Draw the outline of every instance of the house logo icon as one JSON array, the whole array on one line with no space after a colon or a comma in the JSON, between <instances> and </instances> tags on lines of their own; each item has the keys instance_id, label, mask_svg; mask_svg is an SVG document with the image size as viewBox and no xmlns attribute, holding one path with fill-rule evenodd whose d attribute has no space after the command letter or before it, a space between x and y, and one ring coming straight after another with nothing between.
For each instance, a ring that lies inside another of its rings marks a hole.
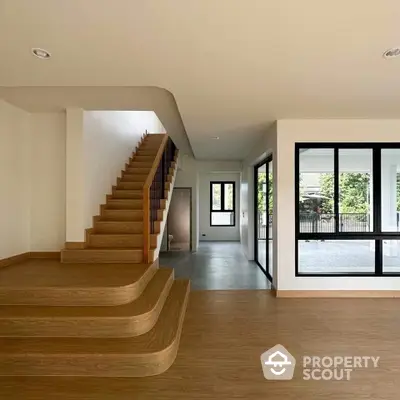
<instances>
[{"instance_id":1,"label":"house logo icon","mask_svg":"<svg viewBox=\"0 0 400 400\"><path fill-rule=\"evenodd\" d=\"M284 346L279 344L268 350L261 355L261 361L263 373L265 378L269 380L290 380L293 378L296 361L294 357L286 350Z\"/></svg>"}]
</instances>

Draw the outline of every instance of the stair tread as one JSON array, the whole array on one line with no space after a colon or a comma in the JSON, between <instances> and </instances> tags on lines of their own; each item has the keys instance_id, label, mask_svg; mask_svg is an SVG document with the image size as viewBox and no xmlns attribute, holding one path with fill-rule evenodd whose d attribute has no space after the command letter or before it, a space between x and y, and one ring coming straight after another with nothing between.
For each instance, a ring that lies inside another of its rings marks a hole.
<instances>
[{"instance_id":1,"label":"stair tread","mask_svg":"<svg viewBox=\"0 0 400 400\"><path fill-rule=\"evenodd\" d=\"M71 263L66 265L56 260L49 260L31 259L19 264L16 264L0 269L0 288L5 287L19 289L34 287L117 287L130 285L141 278L153 264L128 264L124 263L96 264L91 264ZM100 251L104 249L83 249L80 251ZM125 249L132 251L142 250L143 249ZM124 249L119 249L116 251L124 251Z\"/></svg>"},{"instance_id":2,"label":"stair tread","mask_svg":"<svg viewBox=\"0 0 400 400\"><path fill-rule=\"evenodd\" d=\"M179 337L189 289L189 281L185 280L176 280L173 283L167 299L156 324L150 331L139 336L127 338L64 338L60 337L46 338L1 338L0 354L11 354L24 356L41 355L41 356L63 354L73 357L76 355L97 355L101 354L104 357L120 354L129 354L141 356L147 354L158 353L168 348ZM0 373L5 373L9 370L5 368Z\"/></svg>"},{"instance_id":3,"label":"stair tread","mask_svg":"<svg viewBox=\"0 0 400 400\"><path fill-rule=\"evenodd\" d=\"M90 317L109 318L133 317L145 314L151 311L155 306L163 289L173 276L173 270L168 268L158 269L150 281L147 286L139 297L130 303L122 305L110 306L91 306L87 307L65 306L54 306L18 305L4 306L0 307L0 319L9 318L49 318L53 319L66 318L86 318Z\"/></svg>"},{"instance_id":4,"label":"stair tread","mask_svg":"<svg viewBox=\"0 0 400 400\"><path fill-rule=\"evenodd\" d=\"M97 232L95 233L91 233L91 236L114 236L112 237L120 236L124 237L129 236L127 237L132 237L132 236L136 238L143 236L143 233L107 233L103 232L97 233Z\"/></svg>"},{"instance_id":5,"label":"stair tread","mask_svg":"<svg viewBox=\"0 0 400 400\"><path fill-rule=\"evenodd\" d=\"M76 250L72 250L75 251L79 251L83 252L88 251L94 252L99 251L117 251L115 252L122 251L143 251L143 248L141 247L136 247L138 248L132 247L128 247L124 248L124 247L119 248L113 247L103 247L99 248L88 248Z\"/></svg>"},{"instance_id":6,"label":"stair tread","mask_svg":"<svg viewBox=\"0 0 400 400\"><path fill-rule=\"evenodd\" d=\"M116 217L110 216L103 216L105 215L99 217L101 218L97 222L96 220L96 225L99 224L105 227L107 226L111 226L114 224L143 224L143 219L138 217L136 220L132 220L128 215L127 219L116 219Z\"/></svg>"}]
</instances>

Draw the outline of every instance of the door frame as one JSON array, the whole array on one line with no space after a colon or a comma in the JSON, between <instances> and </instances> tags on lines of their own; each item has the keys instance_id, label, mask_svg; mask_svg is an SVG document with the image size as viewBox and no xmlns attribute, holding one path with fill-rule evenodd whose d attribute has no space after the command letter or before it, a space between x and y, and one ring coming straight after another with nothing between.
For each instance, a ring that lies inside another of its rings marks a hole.
<instances>
[{"instance_id":1,"label":"door frame","mask_svg":"<svg viewBox=\"0 0 400 400\"><path fill-rule=\"evenodd\" d=\"M270 268L274 266L269 265L269 210L268 204L269 188L269 163L272 162L273 158L272 154L270 154L261 161L254 165L253 173L253 177L254 209L253 218L254 216L254 259L256 263L261 270L266 276L268 280L272 282L272 277L270 273ZM266 170L266 194L267 192L266 201L266 215L267 219L266 238L266 266L265 270L258 260L258 168L265 164Z\"/></svg>"},{"instance_id":2,"label":"door frame","mask_svg":"<svg viewBox=\"0 0 400 400\"><path fill-rule=\"evenodd\" d=\"M191 252L193 251L192 240L192 187L178 187L174 186L173 191L176 189L184 189L189 190L190 208L190 217L189 226L190 236L189 240L190 242L189 251ZM169 212L168 214L166 224L167 244L167 252L169 252L170 251L168 237L168 224ZM171 200L171 204L172 202L172 197L174 193L172 191Z\"/></svg>"}]
</instances>

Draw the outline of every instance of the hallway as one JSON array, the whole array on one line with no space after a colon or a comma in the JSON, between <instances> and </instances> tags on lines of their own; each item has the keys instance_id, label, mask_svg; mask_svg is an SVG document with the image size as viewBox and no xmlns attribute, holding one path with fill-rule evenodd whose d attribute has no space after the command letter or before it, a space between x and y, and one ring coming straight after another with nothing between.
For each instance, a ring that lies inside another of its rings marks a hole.
<instances>
[{"instance_id":1,"label":"hallway","mask_svg":"<svg viewBox=\"0 0 400 400\"><path fill-rule=\"evenodd\" d=\"M160 265L174 268L176 278L188 278L191 282L191 290L224 290L247 289L270 289L270 284L266 277L254 262L248 261L243 253L239 242L200 242L199 248L196 253L184 252L172 252L160 254Z\"/></svg>"}]
</instances>

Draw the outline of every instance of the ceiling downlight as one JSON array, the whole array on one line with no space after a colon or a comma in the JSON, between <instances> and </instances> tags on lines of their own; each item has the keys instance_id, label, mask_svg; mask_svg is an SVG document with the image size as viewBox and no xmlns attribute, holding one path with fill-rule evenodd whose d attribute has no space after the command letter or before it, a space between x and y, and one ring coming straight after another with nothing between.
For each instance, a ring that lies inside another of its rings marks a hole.
<instances>
[{"instance_id":1,"label":"ceiling downlight","mask_svg":"<svg viewBox=\"0 0 400 400\"><path fill-rule=\"evenodd\" d=\"M49 59L51 56L50 52L49 52L46 50L39 48L32 48L32 54L41 59Z\"/></svg>"},{"instance_id":2,"label":"ceiling downlight","mask_svg":"<svg viewBox=\"0 0 400 400\"><path fill-rule=\"evenodd\" d=\"M386 59L390 59L395 58L400 56L400 47L395 47L387 50L383 53L383 57Z\"/></svg>"}]
</instances>

